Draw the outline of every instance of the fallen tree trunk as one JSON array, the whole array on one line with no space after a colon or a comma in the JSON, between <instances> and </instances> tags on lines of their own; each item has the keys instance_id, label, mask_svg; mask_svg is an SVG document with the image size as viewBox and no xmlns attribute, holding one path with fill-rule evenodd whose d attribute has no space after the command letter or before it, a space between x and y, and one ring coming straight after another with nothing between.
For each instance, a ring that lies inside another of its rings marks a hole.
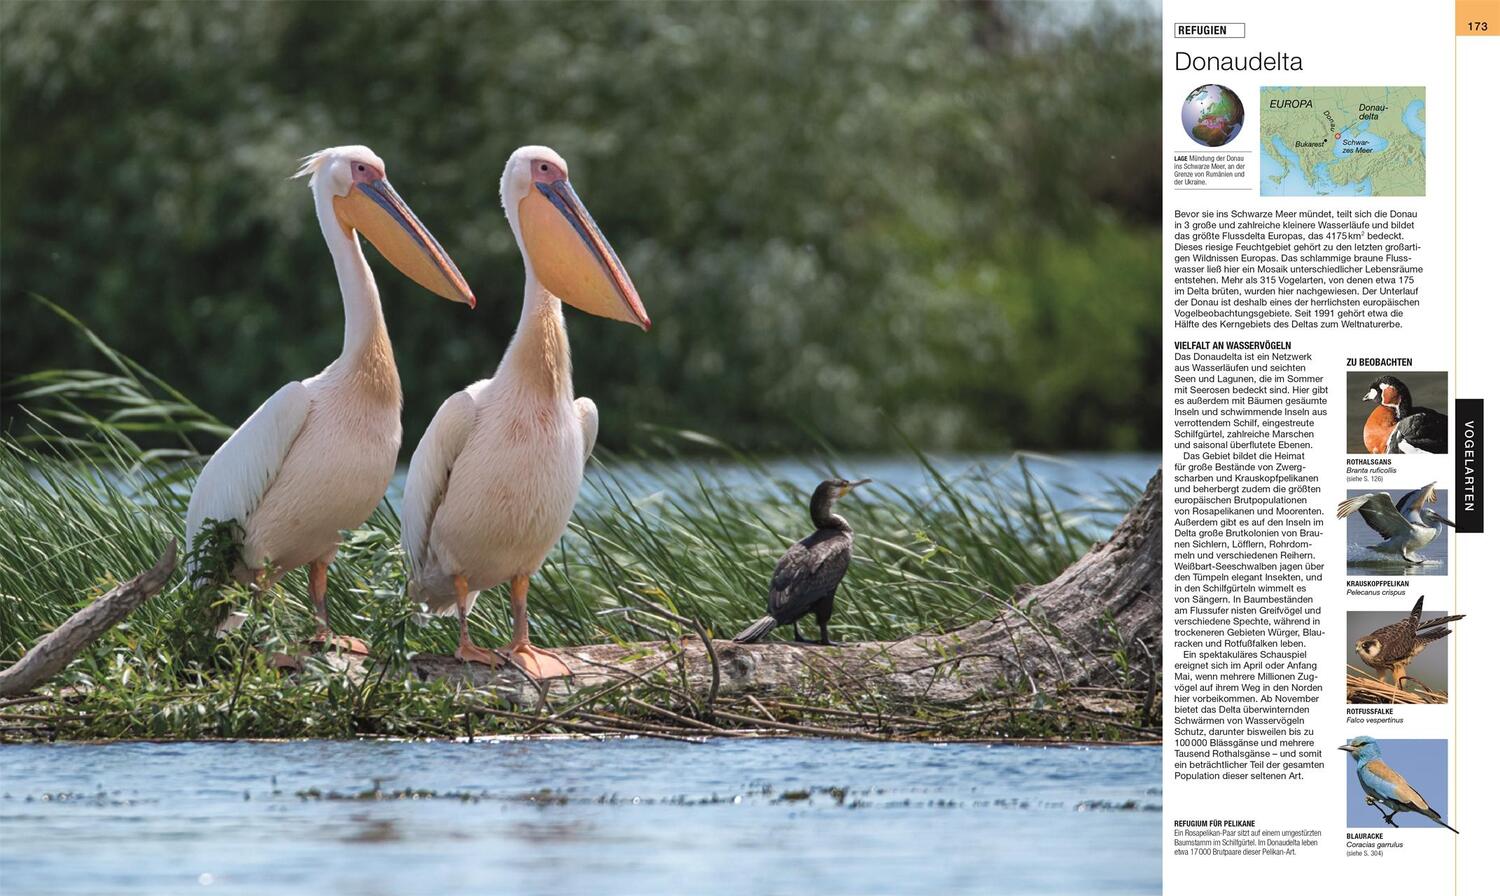
<instances>
[{"instance_id":1,"label":"fallen tree trunk","mask_svg":"<svg viewBox=\"0 0 1500 896\"><path fill-rule=\"evenodd\" d=\"M0 673L0 699L27 693L64 669L71 660L140 605L164 587L176 566L177 543L174 538L163 555L152 568L117 586L72 616L38 642L17 662Z\"/></svg>"},{"instance_id":2,"label":"fallen tree trunk","mask_svg":"<svg viewBox=\"0 0 1500 896\"><path fill-rule=\"evenodd\" d=\"M1160 470L1108 540L1098 544L1051 582L1020 588L1000 615L949 632L912 636L898 641L857 643L832 648L782 642L739 644L692 635L676 641L556 648L575 675L539 684L512 667L491 668L437 655L418 655L411 660L412 671L422 679L453 681L491 690L514 703L531 706L577 695L580 700L636 684L663 687L712 718L716 697L752 698L786 694L832 696L857 706L878 702L949 707L997 698L1032 700L1033 705L1067 697L1069 704L1150 721L1158 677L1162 623L1162 518Z\"/></svg>"}]
</instances>

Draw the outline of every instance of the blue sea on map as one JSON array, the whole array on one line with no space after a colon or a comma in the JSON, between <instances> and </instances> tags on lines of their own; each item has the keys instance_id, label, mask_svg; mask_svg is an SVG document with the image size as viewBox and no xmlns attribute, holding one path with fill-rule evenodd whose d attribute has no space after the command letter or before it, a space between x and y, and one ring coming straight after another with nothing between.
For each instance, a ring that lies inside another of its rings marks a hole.
<instances>
[{"instance_id":1,"label":"blue sea on map","mask_svg":"<svg viewBox=\"0 0 1500 896\"><path fill-rule=\"evenodd\" d=\"M1411 102L1404 111L1402 121L1411 133L1421 138L1423 153L1425 157L1427 147L1426 143L1425 122L1421 116L1425 105L1423 100L1418 99Z\"/></svg>"},{"instance_id":2,"label":"blue sea on map","mask_svg":"<svg viewBox=\"0 0 1500 896\"><path fill-rule=\"evenodd\" d=\"M1278 152L1293 163L1289 171L1282 166L1280 162L1268 154L1262 153L1261 195L1333 195L1368 196L1373 194L1372 180L1368 178L1342 185L1332 183L1328 176L1326 163L1316 166L1317 184L1309 183L1302 171L1300 157L1284 144L1279 136L1272 136L1272 142ZM1272 178L1280 178L1279 182Z\"/></svg>"},{"instance_id":3,"label":"blue sea on map","mask_svg":"<svg viewBox=\"0 0 1500 896\"><path fill-rule=\"evenodd\" d=\"M1371 152L1381 152L1388 148L1389 142L1378 135L1368 133L1369 121L1361 121L1351 129L1359 133L1350 134L1348 138L1337 141L1333 153L1336 157L1346 157L1355 154L1351 145L1347 141L1357 136L1359 140L1365 142L1363 147ZM1324 168L1321 164L1318 168Z\"/></svg>"},{"instance_id":4,"label":"blue sea on map","mask_svg":"<svg viewBox=\"0 0 1500 896\"><path fill-rule=\"evenodd\" d=\"M1261 155L1261 194L1287 196L1310 195L1373 196L1373 184L1370 178L1343 184L1334 184L1326 161L1313 167L1314 180L1309 182L1302 168L1300 156L1287 147L1279 136L1272 136L1271 142L1281 155L1292 163L1290 170L1263 148ZM1403 111L1402 122L1412 134L1421 138L1424 157L1426 152L1425 122L1421 117L1425 107L1423 99L1410 102ZM1360 120L1347 125L1342 132L1369 142L1362 148L1378 153L1387 149L1390 143L1380 136L1368 133L1369 121ZM1350 147L1338 140L1332 151L1333 157L1343 158L1353 154ZM1292 88L1278 88L1288 93Z\"/></svg>"}]
</instances>

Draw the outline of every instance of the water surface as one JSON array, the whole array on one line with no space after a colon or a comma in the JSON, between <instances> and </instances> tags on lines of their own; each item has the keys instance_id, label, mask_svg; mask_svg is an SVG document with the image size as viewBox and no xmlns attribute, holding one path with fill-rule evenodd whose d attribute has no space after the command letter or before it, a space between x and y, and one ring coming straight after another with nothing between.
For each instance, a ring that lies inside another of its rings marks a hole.
<instances>
[{"instance_id":1,"label":"water surface","mask_svg":"<svg viewBox=\"0 0 1500 896\"><path fill-rule=\"evenodd\" d=\"M344 742L0 746L0 854L6 894L250 892L433 893L662 894L1140 893L1160 892L1160 749L1143 747L1079 748L887 744L785 739L684 744L656 741Z\"/></svg>"},{"instance_id":2,"label":"water surface","mask_svg":"<svg viewBox=\"0 0 1500 896\"><path fill-rule=\"evenodd\" d=\"M1424 157L1427 151L1425 120L1425 100L1418 99L1410 102L1403 112L1403 122L1410 132L1419 137L1422 142L1422 150Z\"/></svg>"},{"instance_id":3,"label":"water surface","mask_svg":"<svg viewBox=\"0 0 1500 896\"><path fill-rule=\"evenodd\" d=\"M930 496L938 490L928 469L912 455L866 455L841 458L835 465L818 458L770 458L751 463L734 460L687 457L649 464L627 459L594 457L588 466L580 502L603 501L602 488L623 488L628 497L638 499L657 491L679 492L697 479L760 497L778 494L778 481L788 481L804 487L808 495L821 480L837 474L851 479L871 477L877 488L890 488L918 496ZM968 492L997 483L1020 489L1023 467L1037 485L1062 501L1067 495L1100 496L1118 484L1140 491L1161 465L1160 453L1113 452L1040 455L1020 453L986 454L933 454L925 459L958 492ZM387 496L399 508L407 472L405 466L397 469Z\"/></svg>"},{"instance_id":4,"label":"water surface","mask_svg":"<svg viewBox=\"0 0 1500 896\"><path fill-rule=\"evenodd\" d=\"M871 477L876 488L892 489L922 497L931 497L939 490L928 469L910 455L885 456L874 455L843 458L834 466L815 458L784 458L764 460L753 466L739 461L689 458L676 460L666 466L616 460L592 463L588 470L582 500L597 496L599 486L621 484L635 497L660 489L669 490L698 478L754 495L757 489L775 495L778 480L804 485L808 494L822 479L837 475L852 479ZM1024 471L1036 485L1064 502L1067 495L1100 496L1118 484L1141 491L1161 464L1161 454L1119 452L1052 455L1012 454L934 454L925 459L957 492L972 492L997 484L1021 490ZM404 481L404 469L398 476Z\"/></svg>"}]
</instances>

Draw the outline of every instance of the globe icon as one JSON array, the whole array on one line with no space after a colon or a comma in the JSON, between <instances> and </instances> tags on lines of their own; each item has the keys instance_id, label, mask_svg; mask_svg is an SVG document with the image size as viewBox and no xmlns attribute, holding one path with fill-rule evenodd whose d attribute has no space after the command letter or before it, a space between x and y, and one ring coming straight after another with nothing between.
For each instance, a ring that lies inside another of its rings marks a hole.
<instances>
[{"instance_id":1,"label":"globe icon","mask_svg":"<svg viewBox=\"0 0 1500 896\"><path fill-rule=\"evenodd\" d=\"M1181 115L1182 124L1189 137L1201 146L1218 147L1228 144L1239 134L1244 122L1244 107L1239 97L1229 88L1215 84L1206 84L1192 90L1183 104Z\"/></svg>"}]
</instances>

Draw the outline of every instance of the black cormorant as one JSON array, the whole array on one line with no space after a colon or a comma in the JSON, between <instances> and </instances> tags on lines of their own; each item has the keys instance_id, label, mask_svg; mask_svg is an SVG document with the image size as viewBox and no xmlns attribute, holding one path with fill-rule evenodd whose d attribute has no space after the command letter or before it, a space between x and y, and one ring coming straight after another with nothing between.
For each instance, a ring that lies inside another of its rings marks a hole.
<instances>
[{"instance_id":1,"label":"black cormorant","mask_svg":"<svg viewBox=\"0 0 1500 896\"><path fill-rule=\"evenodd\" d=\"M792 624L796 642L804 642L799 629L799 619L814 612L820 628L819 644L832 646L828 631L828 623L832 615L835 593L847 570L852 556L854 530L845 519L832 512L834 503L854 489L871 481L867 479L852 482L842 479L823 481L814 492L810 504L811 518L817 530L789 549L778 562L770 582L767 603L768 613L734 637L735 642L747 643L759 640L778 625Z\"/></svg>"}]
</instances>

